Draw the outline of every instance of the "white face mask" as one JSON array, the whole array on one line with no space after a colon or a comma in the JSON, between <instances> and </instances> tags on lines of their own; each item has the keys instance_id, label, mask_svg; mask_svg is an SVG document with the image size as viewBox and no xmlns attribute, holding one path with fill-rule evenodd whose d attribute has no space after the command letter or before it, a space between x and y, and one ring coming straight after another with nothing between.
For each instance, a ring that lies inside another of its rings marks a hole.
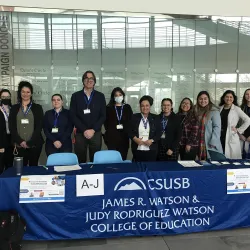
<instances>
[{"instance_id":1,"label":"white face mask","mask_svg":"<svg viewBox=\"0 0 250 250\"><path fill-rule=\"evenodd\" d=\"M123 100L123 96L117 96L119 97L115 97L115 102L121 104Z\"/></svg>"}]
</instances>

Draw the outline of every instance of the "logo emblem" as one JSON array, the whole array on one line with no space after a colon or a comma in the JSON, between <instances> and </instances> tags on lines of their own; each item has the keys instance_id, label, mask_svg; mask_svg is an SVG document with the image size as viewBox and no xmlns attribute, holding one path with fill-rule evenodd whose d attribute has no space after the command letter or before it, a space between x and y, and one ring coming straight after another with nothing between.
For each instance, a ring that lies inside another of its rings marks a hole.
<instances>
[{"instance_id":1,"label":"logo emblem","mask_svg":"<svg viewBox=\"0 0 250 250\"><path fill-rule=\"evenodd\" d=\"M124 178L117 183L114 189L114 191L124 191L141 190L146 190L146 187L144 183L139 179L135 177L128 177Z\"/></svg>"}]
</instances>

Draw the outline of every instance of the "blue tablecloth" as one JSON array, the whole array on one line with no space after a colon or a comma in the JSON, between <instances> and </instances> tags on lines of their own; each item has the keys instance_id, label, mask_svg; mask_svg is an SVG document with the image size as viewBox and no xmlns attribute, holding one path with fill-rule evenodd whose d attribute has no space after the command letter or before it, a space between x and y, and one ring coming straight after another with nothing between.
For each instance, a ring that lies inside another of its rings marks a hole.
<instances>
[{"instance_id":1,"label":"blue tablecloth","mask_svg":"<svg viewBox=\"0 0 250 250\"><path fill-rule=\"evenodd\" d=\"M24 240L49 240L95 238L106 238L120 236L143 235L160 235L175 234L227 229L239 227L250 227L250 194L227 195L227 168L242 168L247 166L224 165L219 167L211 165L198 168L184 168L177 163L163 163L142 163L99 165L92 166L84 164L82 170L66 173L65 202L51 203L37 203L19 204L19 191L20 177L15 175L14 169L10 169L0 176L0 210L16 209L27 222L27 230ZM76 197L76 175L84 175L87 179L90 175L104 173L104 195ZM24 167L23 175L46 175L55 174L52 167L48 171L42 167Z\"/></svg>"}]
</instances>

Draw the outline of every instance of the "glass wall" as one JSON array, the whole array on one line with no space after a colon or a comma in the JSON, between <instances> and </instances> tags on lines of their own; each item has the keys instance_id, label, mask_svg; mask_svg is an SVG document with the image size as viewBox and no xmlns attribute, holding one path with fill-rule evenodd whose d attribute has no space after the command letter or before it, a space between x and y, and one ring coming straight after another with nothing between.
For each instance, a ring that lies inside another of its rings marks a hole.
<instances>
[{"instance_id":1,"label":"glass wall","mask_svg":"<svg viewBox=\"0 0 250 250\"><path fill-rule=\"evenodd\" d=\"M93 12L78 14L67 14L0 12L0 61L1 67L0 88L6 87L14 91L21 79L29 80L35 87L34 99L43 106L45 110L51 108L50 98L53 93L61 93L65 100L65 106L69 106L72 93L82 88L81 76L87 70L93 70L97 77L96 89L104 93L108 102L113 88L118 86L125 90L126 100L132 107L134 112L138 111L138 101L141 96L147 94L152 96L155 100L153 109L156 113L160 112L160 104L162 99L168 97L173 99L176 111L181 99L187 96L195 100L198 92L202 90L208 90L214 101L218 104L221 94L227 89L235 90L241 99L246 88L250 87L250 18L231 18L215 17L203 19L182 19L166 18L162 16L131 16L114 13Z\"/></svg>"}]
</instances>

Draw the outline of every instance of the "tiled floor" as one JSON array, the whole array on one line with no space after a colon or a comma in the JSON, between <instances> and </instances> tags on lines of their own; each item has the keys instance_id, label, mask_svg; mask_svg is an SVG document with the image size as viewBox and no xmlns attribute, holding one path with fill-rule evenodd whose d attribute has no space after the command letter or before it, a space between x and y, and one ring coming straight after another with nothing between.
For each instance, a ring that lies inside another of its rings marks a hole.
<instances>
[{"instance_id":1,"label":"tiled floor","mask_svg":"<svg viewBox=\"0 0 250 250\"><path fill-rule=\"evenodd\" d=\"M219 231L204 233L189 234L173 236L168 236L160 237L162 236L148 237L128 237L109 239L78 240L41 242L23 242L23 250L61 250L59 249L66 250L250 250L250 228L246 229L242 229L223 231Z\"/></svg>"}]
</instances>

